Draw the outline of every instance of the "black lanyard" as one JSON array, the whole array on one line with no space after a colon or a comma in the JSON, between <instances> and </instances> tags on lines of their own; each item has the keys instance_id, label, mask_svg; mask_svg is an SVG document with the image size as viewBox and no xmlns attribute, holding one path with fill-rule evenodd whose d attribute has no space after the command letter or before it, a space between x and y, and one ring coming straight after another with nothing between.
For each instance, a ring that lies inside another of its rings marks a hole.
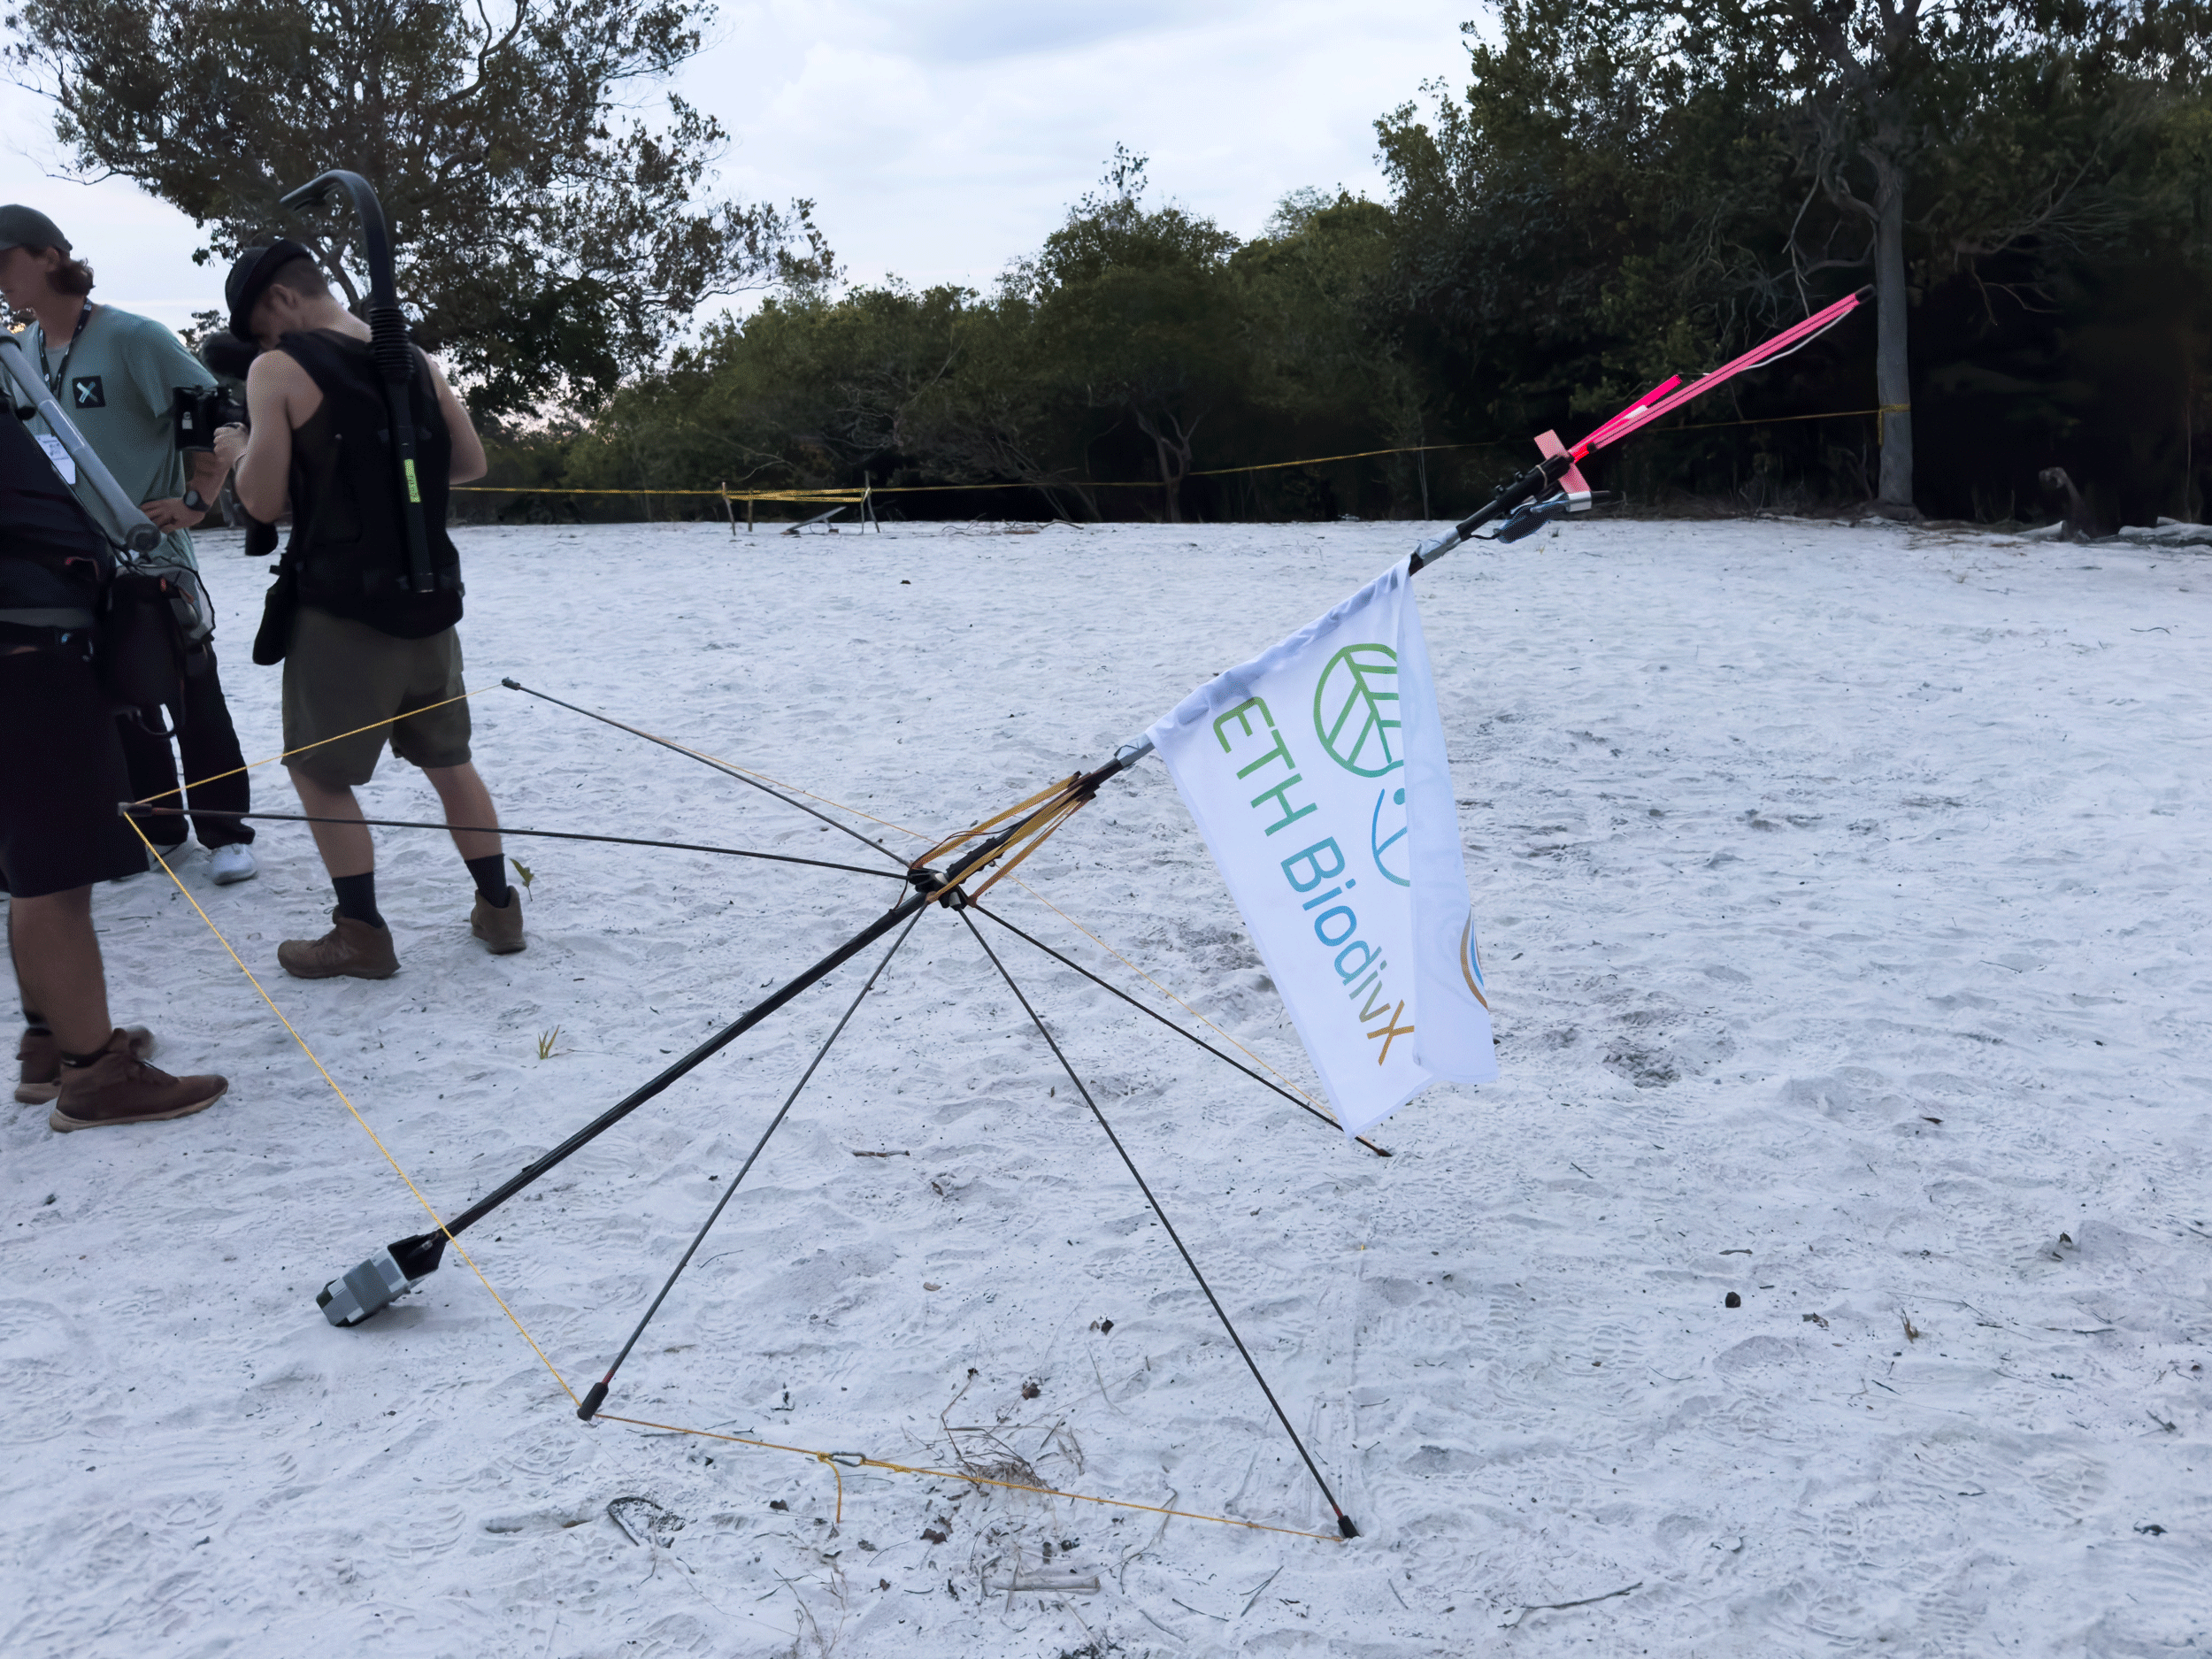
<instances>
[{"instance_id":1,"label":"black lanyard","mask_svg":"<svg viewBox=\"0 0 2212 1659\"><path fill-rule=\"evenodd\" d=\"M93 303L88 299L84 303L58 368L46 377L50 392L58 399L62 394L62 388L69 363L76 344L93 312ZM42 359L44 355L45 343L42 327ZM42 371L45 367L42 360Z\"/></svg>"}]
</instances>

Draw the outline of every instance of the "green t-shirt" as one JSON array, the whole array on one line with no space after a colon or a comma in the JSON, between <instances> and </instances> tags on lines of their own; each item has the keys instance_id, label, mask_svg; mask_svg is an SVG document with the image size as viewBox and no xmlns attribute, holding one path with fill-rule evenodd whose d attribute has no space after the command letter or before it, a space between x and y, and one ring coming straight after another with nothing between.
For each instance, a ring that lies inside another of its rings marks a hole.
<instances>
[{"instance_id":1,"label":"green t-shirt","mask_svg":"<svg viewBox=\"0 0 2212 1659\"><path fill-rule=\"evenodd\" d=\"M152 319L98 304L72 348L66 338L49 343L35 324L25 342L27 355L46 377L58 402L133 503L181 497L187 479L183 457L175 447L173 414L176 388L213 388L217 380L172 331ZM197 570L190 534L180 529L165 535L160 557ZM34 422L34 432L48 430L42 420Z\"/></svg>"}]
</instances>

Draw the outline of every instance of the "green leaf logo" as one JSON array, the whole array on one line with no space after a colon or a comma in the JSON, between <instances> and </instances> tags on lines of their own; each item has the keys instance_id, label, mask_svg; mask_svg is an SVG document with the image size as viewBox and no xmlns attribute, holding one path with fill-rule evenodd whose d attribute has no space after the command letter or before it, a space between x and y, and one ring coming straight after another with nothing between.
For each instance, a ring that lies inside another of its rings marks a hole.
<instances>
[{"instance_id":1,"label":"green leaf logo","mask_svg":"<svg viewBox=\"0 0 2212 1659\"><path fill-rule=\"evenodd\" d=\"M1330 757L1345 769L1364 778L1379 778L1400 767L1396 655L1392 649L1379 644L1364 643L1344 647L1331 658L1316 686L1314 717L1317 736Z\"/></svg>"}]
</instances>

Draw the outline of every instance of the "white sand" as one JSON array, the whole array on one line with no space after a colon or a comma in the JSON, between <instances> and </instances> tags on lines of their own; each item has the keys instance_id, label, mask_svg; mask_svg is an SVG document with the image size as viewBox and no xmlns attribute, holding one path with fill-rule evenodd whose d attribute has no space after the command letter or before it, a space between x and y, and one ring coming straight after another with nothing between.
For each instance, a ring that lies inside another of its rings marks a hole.
<instances>
[{"instance_id":1,"label":"white sand","mask_svg":"<svg viewBox=\"0 0 2212 1659\"><path fill-rule=\"evenodd\" d=\"M328 1327L313 1291L423 1215L237 970L157 872L98 895L118 1017L157 1024L171 1068L227 1071L230 1097L188 1122L60 1137L29 1107L2 1123L0 1649L12 1655L1429 1654L2173 1653L2212 1647L2212 1068L2205 1017L2211 603L2201 554L1770 523L1595 526L1445 563L1418 584L1453 745L1505 1077L1491 1089L1432 1092L1383 1127L1378 1160L1027 950L999 941L1148 1176L1365 1537L1349 1546L852 1471L834 1533L831 1470L804 1456L576 1422L567 1396L462 1264L357 1332ZM496 687L505 673L933 834L1102 757L1195 683L1310 618L1411 544L1409 526L988 530L732 540L713 526L468 532L468 644L482 769L511 822L861 857L865 849L686 759ZM1323 1531L1328 1512L1110 1150L956 919L929 911L619 1378L610 1411L941 1467L949 1423L983 1425L1069 1490ZM380 897L406 966L386 984L287 980L276 942L321 930L329 895L303 830L266 826L257 882L218 890L196 854L182 874L430 1201L452 1213L868 919L895 885L690 855L513 841L534 874L526 955L491 960L467 937L465 877L440 836L385 832ZM849 968L465 1237L507 1303L579 1394L603 1368L862 977ZM1214 871L1156 762L1109 788L1023 875L1290 1074L1310 1075ZM262 578L219 537L205 550L249 754L275 750L277 675L245 662ZM1009 918L1134 983L1033 897L1002 887ZM1007 1595L1048 1542L1098 1594ZM606 1509L638 1494L683 1521L666 1543L631 1543ZM420 777L391 765L365 795L376 813L428 816ZM296 810L273 768L261 803Z\"/></svg>"}]
</instances>

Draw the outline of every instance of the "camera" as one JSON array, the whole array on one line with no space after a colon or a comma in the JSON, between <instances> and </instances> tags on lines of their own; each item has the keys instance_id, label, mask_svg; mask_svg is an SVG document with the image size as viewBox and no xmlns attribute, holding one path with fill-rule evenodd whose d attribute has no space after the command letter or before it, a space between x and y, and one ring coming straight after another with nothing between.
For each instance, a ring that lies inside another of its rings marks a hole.
<instances>
[{"instance_id":1,"label":"camera","mask_svg":"<svg viewBox=\"0 0 2212 1659\"><path fill-rule=\"evenodd\" d=\"M245 425L248 414L247 407L221 388L179 388L174 390L173 418L176 447L181 451L211 452L215 432L224 425Z\"/></svg>"}]
</instances>

